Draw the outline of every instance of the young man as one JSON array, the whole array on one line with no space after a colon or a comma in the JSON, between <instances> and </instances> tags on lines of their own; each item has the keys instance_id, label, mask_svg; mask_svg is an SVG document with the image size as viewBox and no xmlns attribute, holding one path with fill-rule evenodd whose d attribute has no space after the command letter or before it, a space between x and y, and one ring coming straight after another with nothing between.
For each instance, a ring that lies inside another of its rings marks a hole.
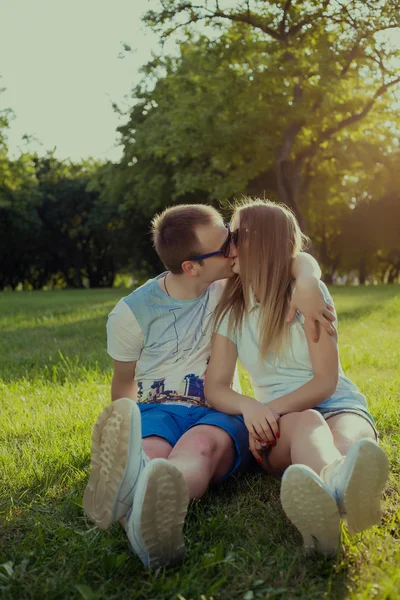
<instances>
[{"instance_id":1,"label":"young man","mask_svg":"<svg viewBox=\"0 0 400 600\"><path fill-rule=\"evenodd\" d=\"M92 470L83 500L85 512L99 527L105 529L118 520L124 519L124 526L132 548L146 567L155 568L180 561L184 553L183 524L189 500L203 496L210 483L221 482L249 459L248 434L242 418L223 414L209 408L204 399L204 377L210 354L213 313L222 291L225 279L232 276L231 239L229 230L216 210L206 205L179 205L168 209L152 220L152 231L155 248L168 271L149 281L118 303L110 314L107 326L108 352L114 360L114 374L112 382L112 404L105 408L94 426L92 449ZM297 286L289 317L293 318L297 307L315 326L315 320L333 334L331 322L335 317L326 306L318 285L319 267L310 256L302 255L293 268Z\"/></svg>"}]
</instances>

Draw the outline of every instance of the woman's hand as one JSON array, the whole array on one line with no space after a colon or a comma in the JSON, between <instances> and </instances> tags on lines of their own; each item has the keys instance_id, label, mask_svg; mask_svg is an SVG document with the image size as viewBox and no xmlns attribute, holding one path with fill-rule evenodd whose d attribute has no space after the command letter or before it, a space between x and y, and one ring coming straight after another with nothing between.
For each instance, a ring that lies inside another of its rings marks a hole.
<instances>
[{"instance_id":1,"label":"woman's hand","mask_svg":"<svg viewBox=\"0 0 400 600\"><path fill-rule=\"evenodd\" d=\"M276 439L280 437L278 421L279 416L275 413L265 404L260 403L256 400L248 398L247 400L252 400L247 402L243 405L242 412L243 418L250 435L265 445L272 445L276 443Z\"/></svg>"},{"instance_id":2,"label":"woman's hand","mask_svg":"<svg viewBox=\"0 0 400 600\"><path fill-rule=\"evenodd\" d=\"M257 441L253 436L249 434L249 448L254 457L258 463L262 463L262 447L261 442Z\"/></svg>"}]
</instances>

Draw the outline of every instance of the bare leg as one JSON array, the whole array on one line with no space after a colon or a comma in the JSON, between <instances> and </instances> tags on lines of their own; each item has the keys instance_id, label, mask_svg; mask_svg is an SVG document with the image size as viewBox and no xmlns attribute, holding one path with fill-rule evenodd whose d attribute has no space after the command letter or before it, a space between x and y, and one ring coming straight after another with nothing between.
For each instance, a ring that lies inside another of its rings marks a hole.
<instances>
[{"instance_id":1,"label":"bare leg","mask_svg":"<svg viewBox=\"0 0 400 600\"><path fill-rule=\"evenodd\" d=\"M332 433L334 441L336 447L342 455L346 455L350 448L360 439L369 439L376 441L375 433L372 427L368 421L362 417L353 413L342 413L328 419L327 423Z\"/></svg>"},{"instance_id":2,"label":"bare leg","mask_svg":"<svg viewBox=\"0 0 400 600\"><path fill-rule=\"evenodd\" d=\"M267 470L280 474L284 471L281 487L281 497L282 507L288 517L301 533L305 550L317 550L327 555L332 555L336 553L340 537L340 516L335 497L319 478L320 470L342 457L335 447L331 432L322 416L316 410L307 410L300 413L291 413L280 418L280 436L275 447L271 449L267 458Z\"/></svg>"},{"instance_id":3,"label":"bare leg","mask_svg":"<svg viewBox=\"0 0 400 600\"><path fill-rule=\"evenodd\" d=\"M271 449L264 462L264 468L279 475L290 465L297 465L288 469L283 478L281 493L282 505L287 515L302 533L305 546L317 548L328 554L335 553L339 530L339 508L351 533L359 532L380 522L380 499L388 474L388 461L382 450L374 444L375 434L370 424L360 416L349 413L343 413L326 421L317 411L307 410L301 413L292 413L280 419L280 437L275 447ZM322 477L316 480L311 471L307 475L306 466Z\"/></svg>"},{"instance_id":4,"label":"bare leg","mask_svg":"<svg viewBox=\"0 0 400 600\"><path fill-rule=\"evenodd\" d=\"M210 482L218 482L233 466L235 459L235 450L233 440L229 434L216 426L198 425L186 432L176 444L169 455L168 460L182 472L189 491L190 499L201 497L206 491Z\"/></svg>"},{"instance_id":5,"label":"bare leg","mask_svg":"<svg viewBox=\"0 0 400 600\"><path fill-rule=\"evenodd\" d=\"M232 439L224 430L214 426L198 425L186 432L173 448L164 440L156 436L145 438L142 443L145 451L153 458L143 471L138 481L136 494L131 514L126 523L126 531L133 549L145 565L152 568L174 563L181 560L185 551L182 529L189 499L202 496L211 481L218 481L231 469L235 459L235 451ZM159 458L162 452L165 458Z\"/></svg>"},{"instance_id":6,"label":"bare leg","mask_svg":"<svg viewBox=\"0 0 400 600\"><path fill-rule=\"evenodd\" d=\"M173 447L163 438L156 436L148 436L142 440L142 445L143 449L146 454L150 459L159 458L168 458L169 455Z\"/></svg>"},{"instance_id":7,"label":"bare leg","mask_svg":"<svg viewBox=\"0 0 400 600\"><path fill-rule=\"evenodd\" d=\"M323 417L316 410L305 410L305 411L282 416L280 420L280 438L275 446L269 452L264 464L267 470L275 474L282 474L290 464L305 464L319 474L323 467L336 461L341 455L335 445L331 431Z\"/></svg>"}]
</instances>

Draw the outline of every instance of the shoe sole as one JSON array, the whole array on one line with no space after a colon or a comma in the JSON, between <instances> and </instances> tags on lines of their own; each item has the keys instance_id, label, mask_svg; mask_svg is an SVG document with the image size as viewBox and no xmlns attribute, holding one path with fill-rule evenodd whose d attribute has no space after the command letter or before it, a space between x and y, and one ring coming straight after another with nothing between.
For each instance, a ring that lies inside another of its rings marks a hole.
<instances>
[{"instance_id":1,"label":"shoe sole","mask_svg":"<svg viewBox=\"0 0 400 600\"><path fill-rule=\"evenodd\" d=\"M133 401L123 397L107 406L99 416L93 429L91 453L92 455L90 476L83 497L83 508L88 517L101 529L107 529L114 521L114 509L118 498L118 494L124 477L130 451L130 441L141 438L141 422L139 410ZM127 511L131 508L127 505Z\"/></svg>"},{"instance_id":2,"label":"shoe sole","mask_svg":"<svg viewBox=\"0 0 400 600\"><path fill-rule=\"evenodd\" d=\"M185 554L185 547L183 535L183 527L189 501L187 486L181 472L166 459L154 459L143 471L138 482L134 498L141 497L144 493L140 521L140 534L149 555L148 565L151 570L180 562Z\"/></svg>"},{"instance_id":3,"label":"shoe sole","mask_svg":"<svg viewBox=\"0 0 400 600\"><path fill-rule=\"evenodd\" d=\"M348 483L346 487L343 500L346 513L344 519L351 534L357 533L376 525L380 524L382 515L380 506L381 496L389 475L389 461L384 451L374 442L370 440L360 440L358 447L358 454Z\"/></svg>"},{"instance_id":4,"label":"shoe sole","mask_svg":"<svg viewBox=\"0 0 400 600\"><path fill-rule=\"evenodd\" d=\"M323 483L318 481L317 476L312 470L297 469L295 465L287 470L283 477L281 489L281 500L284 511L290 520L302 534L305 551L317 551L329 556L334 556L337 552L340 541L340 516L335 498L324 488Z\"/></svg>"}]
</instances>

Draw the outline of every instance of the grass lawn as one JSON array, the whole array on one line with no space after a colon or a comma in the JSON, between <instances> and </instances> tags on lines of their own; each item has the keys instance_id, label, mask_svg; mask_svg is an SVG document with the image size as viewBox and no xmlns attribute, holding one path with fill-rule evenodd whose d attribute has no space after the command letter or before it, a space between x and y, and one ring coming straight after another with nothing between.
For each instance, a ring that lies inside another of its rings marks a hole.
<instances>
[{"instance_id":1,"label":"grass lawn","mask_svg":"<svg viewBox=\"0 0 400 600\"><path fill-rule=\"evenodd\" d=\"M279 504L279 481L258 473L235 478L191 505L185 527L187 554L182 566L153 573L146 572L129 549L126 538L118 525L105 532L96 529L82 514L81 497L89 473L91 429L98 414L109 401L111 363L106 353L105 324L107 313L124 293L120 290L17 293L0 293L0 510L0 598L5 599L104 599L227 600L351 598L400 599L400 286L331 289L338 308L342 364L345 370L367 396L393 470L383 502L383 526L350 538L343 528L343 548L335 561L316 556L307 557L301 550L301 537L285 517Z\"/></svg>"}]
</instances>

